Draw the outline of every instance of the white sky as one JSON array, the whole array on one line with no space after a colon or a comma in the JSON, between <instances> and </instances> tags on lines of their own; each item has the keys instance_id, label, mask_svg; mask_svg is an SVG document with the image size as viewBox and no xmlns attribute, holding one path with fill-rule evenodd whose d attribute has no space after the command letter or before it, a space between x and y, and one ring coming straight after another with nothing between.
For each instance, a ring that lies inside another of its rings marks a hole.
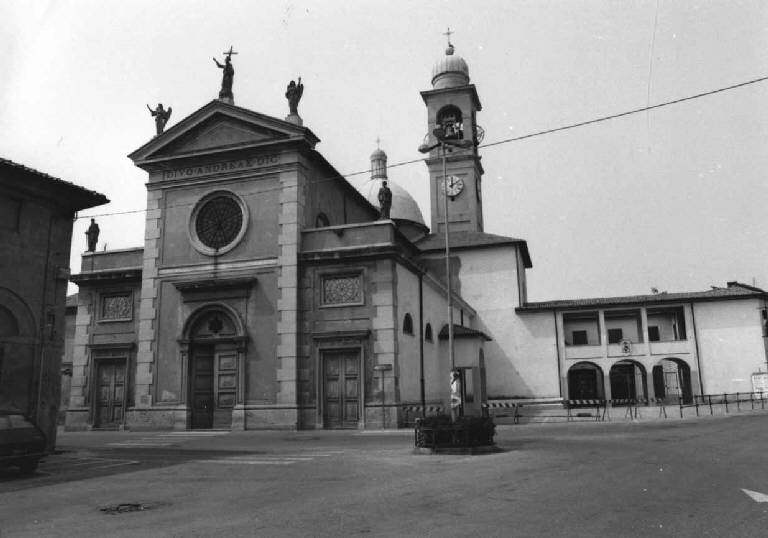
<instances>
[{"instance_id":1,"label":"white sky","mask_svg":"<svg viewBox=\"0 0 768 538\"><path fill-rule=\"evenodd\" d=\"M379 135L391 164L420 157L417 148L427 130L425 108L418 91L430 89L431 65L444 54L446 26L455 31L451 41L466 60L484 108L477 118L491 142L691 95L768 75L768 5L763 0L694 2L580 0L368 2L19 1L2 0L0 12L0 156L106 194L113 203L81 213L85 215L144 209L146 176L125 157L154 135L154 123L144 104L173 106L169 127L218 96L221 73L210 59L235 45L235 104L283 119L288 111L284 95L286 83L300 74L306 87L299 109L305 124L322 139L317 149L343 174L367 169ZM768 227L763 224L768 187L764 178L768 165L768 82L595 125L482 150L485 231L527 239L534 265L529 274L529 300L648 293L651 287L672 291L701 290L733 279L768 287ZM143 214L97 218L109 249L143 245ZM429 223L426 165L419 163L390 170L390 177L412 192ZM77 273L87 219L75 224L72 269ZM349 178L360 187L368 174Z\"/></svg>"}]
</instances>

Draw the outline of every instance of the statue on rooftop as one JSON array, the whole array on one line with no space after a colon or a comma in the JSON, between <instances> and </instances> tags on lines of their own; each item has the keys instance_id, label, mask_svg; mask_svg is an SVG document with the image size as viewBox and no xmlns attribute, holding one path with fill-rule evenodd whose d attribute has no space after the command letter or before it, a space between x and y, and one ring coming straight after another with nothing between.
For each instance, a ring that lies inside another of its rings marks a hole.
<instances>
[{"instance_id":1,"label":"statue on rooftop","mask_svg":"<svg viewBox=\"0 0 768 538\"><path fill-rule=\"evenodd\" d=\"M167 111L163 107L162 103L158 103L157 108L153 110L147 103L147 107L151 114L155 118L156 130L156 134L159 135L163 133L165 126L171 115L172 111L172 107L168 107Z\"/></svg>"},{"instance_id":2,"label":"statue on rooftop","mask_svg":"<svg viewBox=\"0 0 768 538\"><path fill-rule=\"evenodd\" d=\"M232 88L233 84L234 70L231 61L231 56L238 53L233 51L231 46L229 51L222 53L226 56L224 65L222 64L214 57L213 59L217 66L219 68L223 70L221 89L219 93L219 99L233 99L233 95Z\"/></svg>"},{"instance_id":3,"label":"statue on rooftop","mask_svg":"<svg viewBox=\"0 0 768 538\"><path fill-rule=\"evenodd\" d=\"M391 189L387 185L387 181L383 179L382 185L379 190L378 195L378 199L380 206L380 219L390 219L390 213L392 202L392 193Z\"/></svg>"},{"instance_id":4,"label":"statue on rooftop","mask_svg":"<svg viewBox=\"0 0 768 538\"><path fill-rule=\"evenodd\" d=\"M287 88L285 95L289 103L289 114L298 116L298 105L303 93L304 86L301 82L301 78L299 75L297 84L294 80L291 80Z\"/></svg>"},{"instance_id":5,"label":"statue on rooftop","mask_svg":"<svg viewBox=\"0 0 768 538\"><path fill-rule=\"evenodd\" d=\"M97 244L100 231L99 227L94 218L91 218L91 223L87 230L85 234L87 238L87 252L95 252Z\"/></svg>"}]
</instances>

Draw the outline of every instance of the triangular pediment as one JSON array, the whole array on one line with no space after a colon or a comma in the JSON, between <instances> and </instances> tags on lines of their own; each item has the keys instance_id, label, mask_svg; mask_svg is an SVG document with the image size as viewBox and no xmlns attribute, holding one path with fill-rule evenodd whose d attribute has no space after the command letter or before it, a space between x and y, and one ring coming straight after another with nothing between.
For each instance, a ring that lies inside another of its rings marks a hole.
<instances>
[{"instance_id":1,"label":"triangular pediment","mask_svg":"<svg viewBox=\"0 0 768 538\"><path fill-rule=\"evenodd\" d=\"M210 153L269 144L291 140L304 140L312 147L319 141L310 130L292 123L218 101L213 101L184 119L128 156L138 165L147 162L179 157L201 155Z\"/></svg>"},{"instance_id":2,"label":"triangular pediment","mask_svg":"<svg viewBox=\"0 0 768 538\"><path fill-rule=\"evenodd\" d=\"M272 140L289 138L289 134L261 126L248 123L241 120L220 114L216 114L199 125L167 144L158 151L156 155L167 155L186 154L192 152L196 153L208 150L239 146Z\"/></svg>"}]
</instances>

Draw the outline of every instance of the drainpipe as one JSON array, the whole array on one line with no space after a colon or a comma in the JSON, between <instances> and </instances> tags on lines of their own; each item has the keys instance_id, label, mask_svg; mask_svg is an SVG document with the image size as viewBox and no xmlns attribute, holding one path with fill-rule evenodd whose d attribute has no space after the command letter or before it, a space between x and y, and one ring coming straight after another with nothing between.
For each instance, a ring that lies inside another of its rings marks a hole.
<instances>
[{"instance_id":1,"label":"drainpipe","mask_svg":"<svg viewBox=\"0 0 768 538\"><path fill-rule=\"evenodd\" d=\"M700 390L702 395L705 394L703 382L702 370L701 369L700 353L698 341L698 337L696 327L695 316L694 303L690 302L692 326L695 346L697 366L698 368L698 374L700 385Z\"/></svg>"},{"instance_id":2,"label":"drainpipe","mask_svg":"<svg viewBox=\"0 0 768 538\"><path fill-rule=\"evenodd\" d=\"M559 395L562 400L563 396L563 385L562 372L560 352L559 344L560 342L559 337L559 333L557 316L557 312L553 309L553 317L555 326L556 340L555 344L556 350L557 363L558 373L558 381Z\"/></svg>"},{"instance_id":3,"label":"drainpipe","mask_svg":"<svg viewBox=\"0 0 768 538\"><path fill-rule=\"evenodd\" d=\"M39 367L35 413L35 420L37 425L40 425L41 413L42 385L45 360L45 351L47 314L47 309L48 297L47 299L51 252L51 244L52 226L54 217L51 214L48 219L47 244L42 293L41 312L39 323L39 337L38 341L39 351Z\"/></svg>"},{"instance_id":4,"label":"drainpipe","mask_svg":"<svg viewBox=\"0 0 768 538\"><path fill-rule=\"evenodd\" d=\"M426 417L425 404L425 389L424 366L424 331L423 308L423 274L421 271L418 276L419 288L419 323L420 329L419 333L420 343L419 348L420 382L420 394L421 402L422 418Z\"/></svg>"}]
</instances>

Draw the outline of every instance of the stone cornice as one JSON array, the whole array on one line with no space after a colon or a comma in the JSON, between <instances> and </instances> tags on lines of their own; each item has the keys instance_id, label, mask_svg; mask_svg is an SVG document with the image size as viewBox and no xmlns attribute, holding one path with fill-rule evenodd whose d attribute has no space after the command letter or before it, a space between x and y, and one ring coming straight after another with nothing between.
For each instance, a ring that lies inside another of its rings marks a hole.
<instances>
[{"instance_id":1,"label":"stone cornice","mask_svg":"<svg viewBox=\"0 0 768 538\"><path fill-rule=\"evenodd\" d=\"M142 278L142 269L138 268L122 268L118 269L114 269L86 272L70 276L70 281L80 286L85 285L101 283L106 283L118 281L129 282L140 282Z\"/></svg>"}]
</instances>

